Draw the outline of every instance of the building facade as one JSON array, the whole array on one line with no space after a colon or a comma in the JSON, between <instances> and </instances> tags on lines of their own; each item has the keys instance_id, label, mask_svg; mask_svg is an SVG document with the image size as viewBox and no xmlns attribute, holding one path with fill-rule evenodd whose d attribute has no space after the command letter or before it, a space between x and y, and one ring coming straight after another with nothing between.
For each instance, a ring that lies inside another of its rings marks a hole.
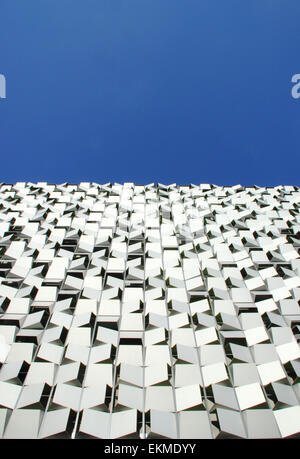
<instances>
[{"instance_id":1,"label":"building facade","mask_svg":"<svg viewBox=\"0 0 300 459\"><path fill-rule=\"evenodd\" d=\"M197 438L276 438L296 436L300 433L300 260L299 256L300 240L300 188L292 186L265 187L219 186L206 184L185 186L154 184L147 185L82 183L54 185L42 182L32 183L0 184L0 435L4 438Z\"/></svg>"}]
</instances>

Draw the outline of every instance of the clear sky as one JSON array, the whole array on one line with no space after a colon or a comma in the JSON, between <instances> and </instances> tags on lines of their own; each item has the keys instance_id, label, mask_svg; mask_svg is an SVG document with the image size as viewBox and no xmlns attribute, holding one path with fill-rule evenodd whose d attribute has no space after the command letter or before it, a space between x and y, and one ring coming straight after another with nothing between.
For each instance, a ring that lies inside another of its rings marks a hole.
<instances>
[{"instance_id":1,"label":"clear sky","mask_svg":"<svg viewBox=\"0 0 300 459\"><path fill-rule=\"evenodd\" d=\"M300 1L295 0L0 0L0 73L5 75L7 84L7 99L0 99L0 181L11 183L18 181L78 182L82 181L111 182L133 181L139 184L153 182L189 184L212 183L223 185L264 185L293 184L299 186L300 144L300 99L291 98L291 76L300 72Z\"/></svg>"}]
</instances>

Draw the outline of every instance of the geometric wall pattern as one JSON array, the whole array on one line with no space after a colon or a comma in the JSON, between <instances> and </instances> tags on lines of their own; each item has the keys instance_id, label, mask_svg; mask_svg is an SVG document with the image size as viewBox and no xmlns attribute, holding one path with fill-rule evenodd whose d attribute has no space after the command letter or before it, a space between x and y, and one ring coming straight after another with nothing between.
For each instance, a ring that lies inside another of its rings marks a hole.
<instances>
[{"instance_id":1,"label":"geometric wall pattern","mask_svg":"<svg viewBox=\"0 0 300 459\"><path fill-rule=\"evenodd\" d=\"M300 189L292 186L265 187L219 186L205 184L184 186L155 184L148 185L83 183L54 185L42 183L0 184L0 435L4 438L208 438L238 437L243 438L275 438L295 436L300 433L300 237Z\"/></svg>"}]
</instances>

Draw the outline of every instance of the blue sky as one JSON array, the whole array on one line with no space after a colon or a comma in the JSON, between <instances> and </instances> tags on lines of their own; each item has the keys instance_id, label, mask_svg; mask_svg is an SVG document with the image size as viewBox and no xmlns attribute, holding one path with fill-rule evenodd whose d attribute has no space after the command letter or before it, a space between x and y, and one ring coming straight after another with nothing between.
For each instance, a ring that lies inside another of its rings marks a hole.
<instances>
[{"instance_id":1,"label":"blue sky","mask_svg":"<svg viewBox=\"0 0 300 459\"><path fill-rule=\"evenodd\" d=\"M300 0L4 0L0 1L0 73L5 75L7 83L7 99L0 99L0 129L1 181L12 183L19 181L77 182L81 181L112 182L134 181L138 183L160 182L165 183L203 183L257 185L300 184L299 175L300 155L300 99L291 98L291 76L300 72Z\"/></svg>"}]
</instances>

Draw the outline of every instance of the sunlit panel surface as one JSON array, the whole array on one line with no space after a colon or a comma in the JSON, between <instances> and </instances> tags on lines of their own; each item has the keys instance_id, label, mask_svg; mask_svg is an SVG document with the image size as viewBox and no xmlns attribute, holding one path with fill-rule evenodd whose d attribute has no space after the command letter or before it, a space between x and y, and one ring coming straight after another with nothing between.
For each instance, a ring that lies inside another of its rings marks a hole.
<instances>
[{"instance_id":1,"label":"sunlit panel surface","mask_svg":"<svg viewBox=\"0 0 300 459\"><path fill-rule=\"evenodd\" d=\"M298 436L300 432L300 260L299 256L300 240L300 189L292 186L264 187L220 186L205 184L188 186L153 184L148 185L83 183L54 185L42 182L0 185L0 438L138 438L209 439L222 438L274 438Z\"/></svg>"}]
</instances>

